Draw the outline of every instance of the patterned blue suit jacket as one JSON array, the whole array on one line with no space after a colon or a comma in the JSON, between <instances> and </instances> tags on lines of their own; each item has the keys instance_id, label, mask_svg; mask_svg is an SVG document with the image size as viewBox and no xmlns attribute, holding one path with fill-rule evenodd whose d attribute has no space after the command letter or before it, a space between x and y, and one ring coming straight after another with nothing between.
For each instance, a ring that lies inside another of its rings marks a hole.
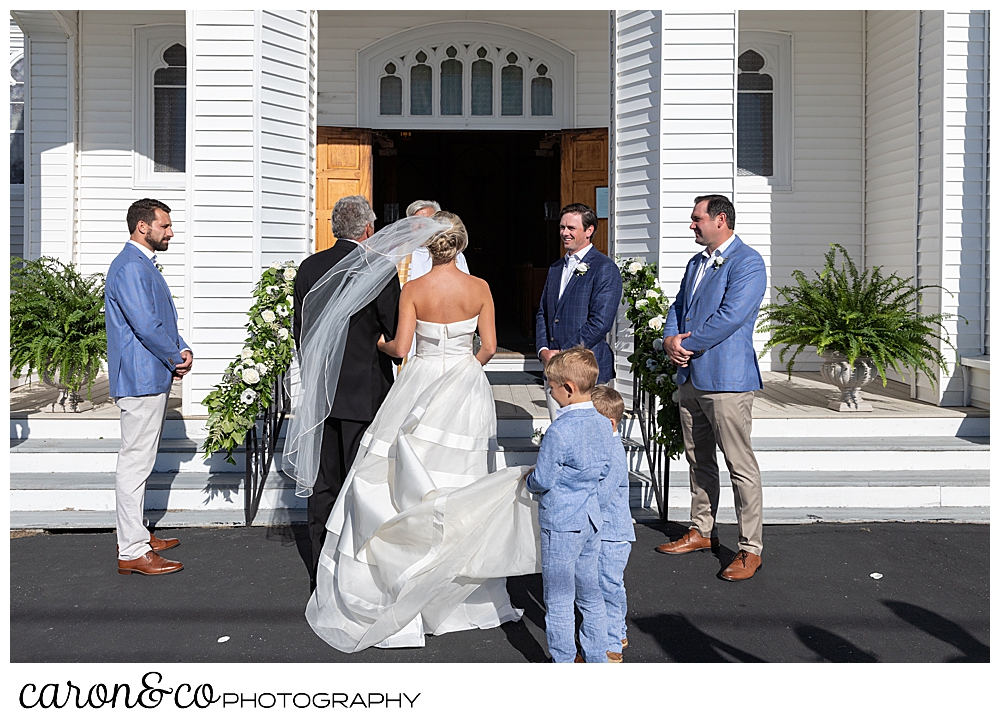
<instances>
[{"instance_id":1,"label":"patterned blue suit jacket","mask_svg":"<svg viewBox=\"0 0 1000 723\"><path fill-rule=\"evenodd\" d=\"M622 282L619 270L612 260L592 247L581 261L590 266L585 274L575 274L571 277L561 298L559 292L565 260L561 259L550 266L536 318L536 353L545 348L565 350L581 344L594 353L600 368L598 383L605 383L614 377L614 355L605 338L613 326L622 295Z\"/></svg>"},{"instance_id":2,"label":"patterned blue suit jacket","mask_svg":"<svg viewBox=\"0 0 1000 723\"><path fill-rule=\"evenodd\" d=\"M105 286L105 315L107 336L110 395L114 397L139 396L164 393L170 390L174 368L182 361L180 353L187 345L177 331L177 313L168 285L151 260L132 244L126 243L125 247L110 265Z\"/></svg>"},{"instance_id":3,"label":"patterned blue suit jacket","mask_svg":"<svg viewBox=\"0 0 1000 723\"><path fill-rule=\"evenodd\" d=\"M690 379L697 390L715 392L742 392L759 390L763 386L752 338L754 328L767 283L766 267L760 254L742 242L737 235L724 253L725 262L718 268L708 268L697 289L692 293L691 289L703 257L700 252L689 261L676 298L668 313L664 330L664 337L690 331L691 335L682 341L682 347L695 352L687 367L678 369L678 386Z\"/></svg>"},{"instance_id":4,"label":"patterned blue suit jacket","mask_svg":"<svg viewBox=\"0 0 1000 723\"><path fill-rule=\"evenodd\" d=\"M598 489L610 470L613 443L621 446L620 440L615 438L608 420L593 408L573 409L560 415L550 426L544 436L535 467L525 480L528 490L539 495L538 502L539 507L538 518L540 528L555 531L571 532L586 530L591 523L595 529L601 530L602 517Z\"/></svg>"}]
</instances>

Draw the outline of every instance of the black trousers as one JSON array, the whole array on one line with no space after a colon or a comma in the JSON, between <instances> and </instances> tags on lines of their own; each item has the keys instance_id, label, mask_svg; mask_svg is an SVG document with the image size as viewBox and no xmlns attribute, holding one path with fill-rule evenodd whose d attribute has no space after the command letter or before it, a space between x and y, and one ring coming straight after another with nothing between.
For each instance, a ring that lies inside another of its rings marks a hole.
<instances>
[{"instance_id":1,"label":"black trousers","mask_svg":"<svg viewBox=\"0 0 1000 723\"><path fill-rule=\"evenodd\" d=\"M315 583L320 555L326 536L326 524L348 473L358 452L361 439L370 424L366 422L328 418L324 424L319 471L312 494L308 499L308 529L312 553L310 573L311 581Z\"/></svg>"}]
</instances>

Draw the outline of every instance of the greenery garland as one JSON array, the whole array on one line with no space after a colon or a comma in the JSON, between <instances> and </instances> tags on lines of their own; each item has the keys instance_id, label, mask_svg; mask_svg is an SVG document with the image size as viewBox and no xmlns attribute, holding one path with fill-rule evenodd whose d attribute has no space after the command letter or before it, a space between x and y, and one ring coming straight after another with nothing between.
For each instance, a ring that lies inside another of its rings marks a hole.
<instances>
[{"instance_id":1,"label":"greenery garland","mask_svg":"<svg viewBox=\"0 0 1000 723\"><path fill-rule=\"evenodd\" d=\"M925 315L916 311L923 289L943 287L931 285L913 286L913 277L903 278L894 273L884 276L879 265L860 273L844 247L832 243L822 270L814 273L815 279L809 280L801 270L792 271L797 285L776 288L778 302L761 307L757 332L771 334L760 353L761 358L775 347L782 346L778 357L783 364L790 349L795 348L787 361L786 368L790 378L797 355L811 345L820 356L832 352L844 355L851 366L859 356L872 358L885 387L887 383L886 371L890 367L903 376L903 367L924 371L930 384L935 386L933 365L948 369L944 355L930 340L938 340L954 349L942 322L954 315L944 313ZM839 268L835 263L838 251L845 261Z\"/></svg>"},{"instance_id":2,"label":"greenery garland","mask_svg":"<svg viewBox=\"0 0 1000 723\"><path fill-rule=\"evenodd\" d=\"M209 413L207 424L208 433L202 448L206 458L216 452L225 452L227 462L235 464L232 451L244 443L247 433L254 425L259 414L270 406L275 382L289 367L293 358L294 342L292 335L293 302L294 282L298 267L291 261L273 263L263 273L253 292L255 302L249 310L248 337L242 350L228 366L221 381L203 402Z\"/></svg>"},{"instance_id":3,"label":"greenery garland","mask_svg":"<svg viewBox=\"0 0 1000 723\"><path fill-rule=\"evenodd\" d=\"M54 258L44 257L30 261L11 256L10 319L10 347L12 376L19 376L24 369L29 376L36 372L46 381L57 382L75 394L86 386L88 396L107 356L107 344L104 312L104 275L99 273L84 277L72 264L67 265Z\"/></svg>"},{"instance_id":4,"label":"greenery garland","mask_svg":"<svg viewBox=\"0 0 1000 723\"><path fill-rule=\"evenodd\" d=\"M635 349L628 357L633 375L637 377L643 390L661 399L661 405L657 412L657 430L654 440L663 445L668 456L677 458L684 450L679 411L676 369L662 350L663 331L670 303L658 285L656 264L648 264L633 258L618 260L623 283L622 303L626 309L626 316L633 326Z\"/></svg>"}]
</instances>

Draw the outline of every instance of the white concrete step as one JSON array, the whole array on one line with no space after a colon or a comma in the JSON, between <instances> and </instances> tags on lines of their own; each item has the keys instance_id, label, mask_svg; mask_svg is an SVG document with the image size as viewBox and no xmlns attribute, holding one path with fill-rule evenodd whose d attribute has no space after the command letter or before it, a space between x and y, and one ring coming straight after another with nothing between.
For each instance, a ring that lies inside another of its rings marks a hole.
<instances>
[{"instance_id":1,"label":"white concrete step","mask_svg":"<svg viewBox=\"0 0 1000 723\"><path fill-rule=\"evenodd\" d=\"M990 437L990 417L870 418L845 415L844 418L768 419L755 419L753 423L753 439L783 437L855 438L874 437L943 437L947 436ZM50 418L35 416L27 418L10 418L10 439L50 438L55 439L117 439L120 435L119 419L68 418ZM512 413L498 405L498 435L502 437L529 437L536 428L546 429L550 423L547 415L529 416L525 413ZM206 436L205 419L201 418L166 419L163 435L164 439L202 439ZM625 429L628 436L639 437L636 419L625 419ZM282 433L288 428L286 420Z\"/></svg>"},{"instance_id":2,"label":"white concrete step","mask_svg":"<svg viewBox=\"0 0 1000 723\"><path fill-rule=\"evenodd\" d=\"M914 437L832 438L806 437L802 438L754 438L754 450L761 471L849 471L860 472L902 470L989 470L989 437ZM120 442L116 439L42 439L11 440L10 473L98 473L114 471ZM227 464L224 454L216 454L205 460L200 450L199 439L163 439L153 472L243 472L244 454L234 454L236 465ZM534 463L538 449L525 437L501 438L497 465L501 467ZM672 469L683 473L687 468L686 459L672 461ZM726 468L720 451L718 455L720 468ZM635 451L636 463L641 467L639 451ZM280 469L280 441L277 465Z\"/></svg>"}]
</instances>

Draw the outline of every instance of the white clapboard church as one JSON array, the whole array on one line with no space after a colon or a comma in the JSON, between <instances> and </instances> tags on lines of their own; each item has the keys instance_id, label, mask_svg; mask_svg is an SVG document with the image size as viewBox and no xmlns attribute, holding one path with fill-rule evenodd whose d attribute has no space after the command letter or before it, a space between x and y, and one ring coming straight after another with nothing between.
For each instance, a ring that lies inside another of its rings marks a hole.
<instances>
[{"instance_id":1,"label":"white clapboard church","mask_svg":"<svg viewBox=\"0 0 1000 723\"><path fill-rule=\"evenodd\" d=\"M738 233L767 261L770 289L792 282L791 271L818 269L831 242L843 245L855 260L944 288L923 295L922 311L958 314L947 326L957 350L944 347L950 370L908 382L912 398L940 406L989 406L989 12L972 10L685 10L675 3L670 10L631 11L117 10L11 10L11 255L60 257L87 272L104 272L126 239L125 210L138 197L156 197L171 206L176 236L161 260L197 363L183 385L183 415L204 415L201 402L242 345L251 289L265 266L330 246L329 213L336 199L356 192L369 197L381 224L397 219L413 199L431 198L463 217L470 231L469 266L489 281L497 298L501 347L531 356L532 316L547 266L559 257L558 208L578 200L595 206L602 219L596 244L610 255L658 262L662 289L673 296L686 262L697 249L688 226L693 196L717 191L735 198ZM620 324L618 377L628 386L628 324ZM776 356L762 360L763 369L781 369Z\"/></svg>"}]
</instances>

